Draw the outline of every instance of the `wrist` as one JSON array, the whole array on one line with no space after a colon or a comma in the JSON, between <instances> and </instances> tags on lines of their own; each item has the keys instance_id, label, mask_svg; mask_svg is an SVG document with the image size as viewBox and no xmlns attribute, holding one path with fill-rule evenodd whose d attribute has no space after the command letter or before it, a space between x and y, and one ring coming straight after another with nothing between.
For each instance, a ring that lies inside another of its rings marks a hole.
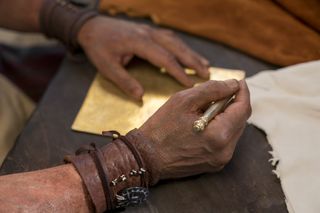
<instances>
[{"instance_id":1,"label":"wrist","mask_svg":"<svg viewBox=\"0 0 320 213\"><path fill-rule=\"evenodd\" d=\"M161 168L163 168L162 163L162 158L159 152L161 150L158 150L157 143L154 142L145 129L141 128L137 129L135 129L129 132L126 136L135 146L139 151L146 164L146 168L150 174L149 179L149 183L151 186L156 184L160 179L161 175Z\"/></svg>"},{"instance_id":2,"label":"wrist","mask_svg":"<svg viewBox=\"0 0 320 213\"><path fill-rule=\"evenodd\" d=\"M28 31L36 32L40 32L41 28L40 27L40 17L39 19L41 9L43 5L43 0L38 0L36 1L30 1L30 10L34 12L32 12L28 13L30 26Z\"/></svg>"},{"instance_id":3,"label":"wrist","mask_svg":"<svg viewBox=\"0 0 320 213\"><path fill-rule=\"evenodd\" d=\"M88 20L84 23L83 24L79 30L77 34L76 39L78 43L82 48L86 48L86 47L90 46L90 45L94 39L94 35L95 27L94 29L95 24L94 23L99 17L98 15L97 17L93 17L93 18Z\"/></svg>"},{"instance_id":4,"label":"wrist","mask_svg":"<svg viewBox=\"0 0 320 213\"><path fill-rule=\"evenodd\" d=\"M150 149L144 150L143 146L136 147L137 141L141 145L145 143L137 130L129 133L126 137L117 135L118 139L100 148L93 146L80 149L77 156L68 156L65 161L72 163L80 175L91 199L92 205L97 212L102 212L106 210L110 210L132 204L140 204L145 200L148 193L147 187L148 187L150 180L155 181L153 177L154 173L154 170L146 160L150 160L142 155L143 154ZM111 133L105 136L114 136L113 132L106 132Z\"/></svg>"},{"instance_id":5,"label":"wrist","mask_svg":"<svg viewBox=\"0 0 320 213\"><path fill-rule=\"evenodd\" d=\"M92 18L99 14L94 10L83 8L78 6L74 4L70 1L64 0L44 0L43 4L40 11L39 19L41 31L49 38L55 38L59 40L72 52L74 52L81 48L77 39L78 34L83 24Z\"/></svg>"}]
</instances>

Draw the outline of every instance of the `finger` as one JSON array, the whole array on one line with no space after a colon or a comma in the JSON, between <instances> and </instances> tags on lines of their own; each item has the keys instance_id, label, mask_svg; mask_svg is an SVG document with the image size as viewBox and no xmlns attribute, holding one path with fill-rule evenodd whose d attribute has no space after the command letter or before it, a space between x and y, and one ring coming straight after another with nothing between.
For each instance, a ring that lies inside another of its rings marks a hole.
<instances>
[{"instance_id":1,"label":"finger","mask_svg":"<svg viewBox=\"0 0 320 213\"><path fill-rule=\"evenodd\" d=\"M124 67L125 66L130 62L133 57L133 54L128 54L130 55L126 55L121 58L121 63Z\"/></svg>"},{"instance_id":2,"label":"finger","mask_svg":"<svg viewBox=\"0 0 320 213\"><path fill-rule=\"evenodd\" d=\"M242 122L241 124L237 124L230 122L230 120L221 119L221 117L217 116L216 119L211 121L207 126L204 132L205 135L206 133L208 138L212 138L213 144L211 144L213 148L218 149L224 149L233 146L229 144L236 144L237 140L235 140L235 135L239 135L240 133L238 132L242 132L246 125L246 122Z\"/></svg>"},{"instance_id":3,"label":"finger","mask_svg":"<svg viewBox=\"0 0 320 213\"><path fill-rule=\"evenodd\" d=\"M230 140L225 148L225 151L228 153L233 153L239 140L243 133L246 127L246 124L245 124L237 130L236 131L233 136L232 136Z\"/></svg>"},{"instance_id":4,"label":"finger","mask_svg":"<svg viewBox=\"0 0 320 213\"><path fill-rule=\"evenodd\" d=\"M251 113L250 100L249 91L247 86L244 80L239 82L240 88L236 95L234 102L229 105L225 110L225 111L217 115L213 120L208 123L207 130L210 131L218 131L222 139L227 140L236 130L245 125L247 120Z\"/></svg>"},{"instance_id":5,"label":"finger","mask_svg":"<svg viewBox=\"0 0 320 213\"><path fill-rule=\"evenodd\" d=\"M208 60L196 52L191 49L178 37L176 35L173 31L167 30L153 30L157 36L159 34L158 31L163 32L161 33L167 36L163 36L163 38L168 37L169 39L172 38L171 41L180 43L181 45L186 47L185 49L189 51L198 59L199 59L201 64L204 66L208 67L210 63L209 62Z\"/></svg>"},{"instance_id":6,"label":"finger","mask_svg":"<svg viewBox=\"0 0 320 213\"><path fill-rule=\"evenodd\" d=\"M241 119L246 120L251 116L252 108L251 110L250 97L250 93L247 85L244 79L238 82L240 83L239 84L240 88L236 94L236 97L232 104L226 108L225 113L229 115L238 113L239 114L239 118L243 118Z\"/></svg>"},{"instance_id":7,"label":"finger","mask_svg":"<svg viewBox=\"0 0 320 213\"><path fill-rule=\"evenodd\" d=\"M189 101L194 105L196 109L203 108L204 106L208 106L208 104L214 101L217 101L231 96L237 92L239 88L239 84L237 80L233 79L229 79L231 80L223 81L213 81L211 80L201 84L196 87L185 91L188 95Z\"/></svg>"},{"instance_id":8,"label":"finger","mask_svg":"<svg viewBox=\"0 0 320 213\"><path fill-rule=\"evenodd\" d=\"M136 100L141 101L144 92L142 87L140 83L135 79L129 75L127 71L119 64L115 63L111 63L104 62L104 63L99 65L98 68L103 76L110 80L117 86L125 93Z\"/></svg>"},{"instance_id":9,"label":"finger","mask_svg":"<svg viewBox=\"0 0 320 213\"><path fill-rule=\"evenodd\" d=\"M174 55L181 63L182 64L189 68L191 68L195 70L199 76L205 78L209 78L209 72L208 68L209 62L197 53L195 52L191 49L179 38L171 31L167 30L153 30L152 33L152 37L155 41Z\"/></svg>"},{"instance_id":10,"label":"finger","mask_svg":"<svg viewBox=\"0 0 320 213\"><path fill-rule=\"evenodd\" d=\"M234 152L234 151L239 140L239 139L243 133L243 131L245 128L245 126L243 126L235 132L234 133L230 139L228 141L220 142L213 140L210 145L212 148L212 149L217 151L215 156L212 156L212 163L213 169L221 167L223 167L227 164L229 163L233 156ZM220 147L216 146L219 145Z\"/></svg>"},{"instance_id":11,"label":"finger","mask_svg":"<svg viewBox=\"0 0 320 213\"><path fill-rule=\"evenodd\" d=\"M144 40L144 41L138 44L134 47L135 53L136 54L140 57L147 60L151 63L159 67L161 67L165 68L167 72L182 84L185 86L189 87L193 86L193 81L186 75L184 70L177 61L175 57L169 52L151 40ZM145 44L140 44L143 43Z\"/></svg>"}]
</instances>

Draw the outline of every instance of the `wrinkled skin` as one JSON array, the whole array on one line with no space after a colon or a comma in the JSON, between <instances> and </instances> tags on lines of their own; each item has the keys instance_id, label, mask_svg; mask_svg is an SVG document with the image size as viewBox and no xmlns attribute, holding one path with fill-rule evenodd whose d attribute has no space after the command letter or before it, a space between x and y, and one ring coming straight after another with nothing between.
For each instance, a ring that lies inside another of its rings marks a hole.
<instances>
[{"instance_id":1,"label":"wrinkled skin","mask_svg":"<svg viewBox=\"0 0 320 213\"><path fill-rule=\"evenodd\" d=\"M78 39L80 44L83 48L91 61L102 75L117 85L123 92L137 100L141 100L143 93L143 89L139 82L130 76L124 68L124 67L134 55L147 60L156 66L165 68L169 74L179 81L183 86L191 87L193 83L184 72L183 67L195 69L198 75L203 78L209 78L208 68L209 62L191 49L171 31L167 30L153 28L143 24L138 24L107 17L100 16L90 20L83 25L78 35Z\"/></svg>"},{"instance_id":2,"label":"wrinkled skin","mask_svg":"<svg viewBox=\"0 0 320 213\"><path fill-rule=\"evenodd\" d=\"M156 153L143 153L154 157L157 163L149 166L153 167L158 166L157 170L160 174L160 179L184 177L205 172L214 172L222 169L231 158L238 140L243 131L251 112L248 89L244 81L229 80L225 82L209 81L197 87L179 92L171 97L139 130L148 140L148 145L152 146ZM0 209L6 212L33 212L37 211L46 212L91 212L90 202L83 183L79 175L72 165L68 164L44 170L10 175L0 177ZM203 132L197 133L192 130L193 122L198 119L204 109L211 101L230 96L235 93L236 97L235 101L213 120L209 124ZM121 155L107 155L108 164L116 162L118 158L125 156L123 151ZM126 153L132 155L131 151L127 149Z\"/></svg>"},{"instance_id":3,"label":"wrinkled skin","mask_svg":"<svg viewBox=\"0 0 320 213\"><path fill-rule=\"evenodd\" d=\"M182 177L200 173L218 171L231 159L236 143L242 132L251 110L248 90L244 81L238 82L233 80L226 82L218 82L210 81L200 86L177 93L148 120L139 130L147 137L156 151L161 179ZM195 69L199 75L205 78L209 75L207 70L208 62L190 49L175 36L171 32L100 16L88 21L82 28L78 36L79 42L93 63L105 77L109 78L125 92L137 99L141 98L143 91L141 85L127 74L123 67L133 55L137 55L160 67L164 67L173 77L186 86L191 86L192 82L183 74L182 65ZM78 173L72 165L68 164L43 170L0 176L0 212L88 212L92 211L86 189ZM3 9L6 13L0 13L0 25L12 29L26 31L39 31L38 15L42 0L22 1L12 0L4 2ZM222 113L216 117L202 133L196 133L192 131L193 122L198 119L205 107L209 102L229 96L234 93L238 94L236 100ZM28 13L21 13L19 8L28 8ZM107 161L111 163L117 161L109 156ZM120 154L113 157L120 158Z\"/></svg>"},{"instance_id":4,"label":"wrinkled skin","mask_svg":"<svg viewBox=\"0 0 320 213\"><path fill-rule=\"evenodd\" d=\"M249 92L245 81L227 80L229 81L209 81L197 87L189 89L179 92L171 97L140 129L143 133L153 144L157 153L158 163L160 174L160 179L175 178L183 177L208 172L215 172L220 170L231 160L236 144L244 129L251 112L249 96ZM216 101L229 96L236 93L236 97L233 103L227 107L225 111L218 115L211 121L203 132L195 132L192 128L194 121L198 119L211 101Z\"/></svg>"}]
</instances>

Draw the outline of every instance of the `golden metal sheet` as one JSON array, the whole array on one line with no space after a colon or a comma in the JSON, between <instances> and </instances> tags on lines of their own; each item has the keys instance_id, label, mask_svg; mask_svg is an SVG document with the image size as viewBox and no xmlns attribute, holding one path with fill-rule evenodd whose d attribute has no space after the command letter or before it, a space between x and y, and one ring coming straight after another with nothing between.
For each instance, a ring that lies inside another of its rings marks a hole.
<instances>
[{"instance_id":1,"label":"golden metal sheet","mask_svg":"<svg viewBox=\"0 0 320 213\"><path fill-rule=\"evenodd\" d=\"M145 94L143 98L143 104L136 102L128 97L123 93L114 85L110 82L106 80L99 74L97 74L90 88L83 104L72 126L72 130L96 134L101 134L102 131L107 130L117 130L123 135L132 129L139 127L173 94L185 88L178 83L168 75L160 71L156 68L148 64L141 64L129 67L129 73L142 84L145 90ZM237 70L231 70L219 68L210 68L210 80L224 80L233 78L239 80L244 78L245 74L243 71ZM201 80L195 76L192 76L196 82L201 82ZM192 70L187 69L186 73L193 75Z\"/></svg>"}]
</instances>

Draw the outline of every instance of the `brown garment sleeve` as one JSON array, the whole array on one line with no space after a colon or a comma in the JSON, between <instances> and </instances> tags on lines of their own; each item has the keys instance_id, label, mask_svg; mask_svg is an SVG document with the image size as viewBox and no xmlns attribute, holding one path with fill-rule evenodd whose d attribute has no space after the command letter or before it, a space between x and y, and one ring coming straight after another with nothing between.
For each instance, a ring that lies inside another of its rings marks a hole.
<instances>
[{"instance_id":1,"label":"brown garment sleeve","mask_svg":"<svg viewBox=\"0 0 320 213\"><path fill-rule=\"evenodd\" d=\"M170 0L160 0L156 1L140 0L131 1L129 0L101 0L100 5L100 11L106 13L115 14L119 12L125 13L130 16L147 17L151 18L155 23L164 26L168 26L223 43L240 50L253 56L274 64L285 66L308 61L320 59L320 34L291 15L290 11L294 11L306 21L317 25L319 21L319 12L317 16L316 14L319 9L319 4L311 4L314 0L308 0L310 3L308 7L303 7L308 3L298 3L303 1L296 0L280 1L291 10L285 10L273 1L265 0L250 1L236 0L178 0L174 1Z\"/></svg>"},{"instance_id":2,"label":"brown garment sleeve","mask_svg":"<svg viewBox=\"0 0 320 213\"><path fill-rule=\"evenodd\" d=\"M80 49L77 39L77 35L79 31L85 22L99 14L96 11L91 9L83 9L72 4L67 0L45 0L40 11L40 17L39 15L41 31L50 38L55 38L62 42L73 54Z\"/></svg>"},{"instance_id":3,"label":"brown garment sleeve","mask_svg":"<svg viewBox=\"0 0 320 213\"><path fill-rule=\"evenodd\" d=\"M319 33L320 33L320 1L318 0L275 0L283 9L289 13L294 17L299 20L305 25L313 29Z\"/></svg>"}]
</instances>

